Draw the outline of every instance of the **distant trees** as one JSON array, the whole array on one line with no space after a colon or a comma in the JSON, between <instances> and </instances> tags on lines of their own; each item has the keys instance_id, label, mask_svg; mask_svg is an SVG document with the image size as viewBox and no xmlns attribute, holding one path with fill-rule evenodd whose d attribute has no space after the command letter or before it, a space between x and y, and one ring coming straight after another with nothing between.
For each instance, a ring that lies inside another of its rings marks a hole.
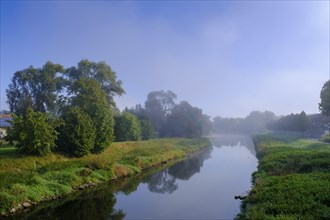
<instances>
[{"instance_id":1,"label":"distant trees","mask_svg":"<svg viewBox=\"0 0 330 220\"><path fill-rule=\"evenodd\" d=\"M276 121L275 121L269 125L269 128L272 130L291 131L294 131L303 132L310 128L311 124L309 116L303 111L299 114L292 114L285 116L282 117Z\"/></svg>"},{"instance_id":2,"label":"distant trees","mask_svg":"<svg viewBox=\"0 0 330 220\"><path fill-rule=\"evenodd\" d=\"M202 110L198 108L191 106L187 101L183 101L174 106L172 112L168 117L165 124L162 129L162 135L168 137L188 137L186 138L200 137L202 136L203 128L203 122L204 118L203 117Z\"/></svg>"},{"instance_id":3,"label":"distant trees","mask_svg":"<svg viewBox=\"0 0 330 220\"><path fill-rule=\"evenodd\" d=\"M322 113L323 115L330 116L330 80L329 80L325 82L320 93L320 97L321 101L319 104L319 109Z\"/></svg>"},{"instance_id":4,"label":"distant trees","mask_svg":"<svg viewBox=\"0 0 330 220\"><path fill-rule=\"evenodd\" d=\"M173 108L174 108L177 95L171 91L166 91L166 92L162 90L163 91L154 91L149 93L145 102L145 109L148 116L149 117L153 127L158 134L160 133L162 128L166 121L166 117L171 114Z\"/></svg>"},{"instance_id":5,"label":"distant trees","mask_svg":"<svg viewBox=\"0 0 330 220\"><path fill-rule=\"evenodd\" d=\"M273 112L269 111L259 112L261 111L252 111L247 117L243 118L227 118L215 117L213 120L213 126L214 132L219 133L245 133L249 134L258 133L266 131L268 124L269 124L275 120L275 115Z\"/></svg>"},{"instance_id":6,"label":"distant trees","mask_svg":"<svg viewBox=\"0 0 330 220\"><path fill-rule=\"evenodd\" d=\"M51 153L55 146L55 141L57 138L57 133L55 129L56 126L54 121L47 113L39 112L34 111L32 108L28 108L24 115L14 116L12 123L13 127L11 128L7 139L12 142L15 141L18 151L27 154L37 155L42 156Z\"/></svg>"},{"instance_id":7,"label":"distant trees","mask_svg":"<svg viewBox=\"0 0 330 220\"><path fill-rule=\"evenodd\" d=\"M165 91L153 91L148 94L147 99L145 103L145 114L150 120L156 132L156 136L161 137L187 137L191 138L195 137L199 137L206 132L210 131L210 123L209 117L203 114L201 109L191 106L187 101L183 101L177 104L175 102L177 95L171 91L163 92Z\"/></svg>"}]
</instances>

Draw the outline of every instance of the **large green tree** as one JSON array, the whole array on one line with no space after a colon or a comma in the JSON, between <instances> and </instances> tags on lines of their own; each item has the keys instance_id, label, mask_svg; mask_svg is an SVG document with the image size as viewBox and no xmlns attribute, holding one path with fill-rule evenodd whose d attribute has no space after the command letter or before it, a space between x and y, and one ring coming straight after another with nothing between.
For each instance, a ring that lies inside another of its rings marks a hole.
<instances>
[{"instance_id":1,"label":"large green tree","mask_svg":"<svg viewBox=\"0 0 330 220\"><path fill-rule=\"evenodd\" d=\"M323 114L327 116L330 116L330 80L329 80L325 82L320 93L320 97L321 101L319 104L319 109L322 113Z\"/></svg>"},{"instance_id":2,"label":"large green tree","mask_svg":"<svg viewBox=\"0 0 330 220\"><path fill-rule=\"evenodd\" d=\"M12 127L9 131L8 140L16 142L16 146L19 152L27 154L43 156L44 155L51 153L55 146L55 142L58 134L55 129L55 123L53 119L46 113L39 112L35 112L32 108L28 108L25 115L18 116L14 115L12 123Z\"/></svg>"},{"instance_id":3,"label":"large green tree","mask_svg":"<svg viewBox=\"0 0 330 220\"><path fill-rule=\"evenodd\" d=\"M58 97L63 87L63 79L59 73L64 73L64 68L59 64L54 64L49 61L41 68L35 68L32 66L26 69L16 72L13 77L8 89L6 90L10 111L18 115L25 114L30 106L34 110L40 112L55 111L58 103Z\"/></svg>"},{"instance_id":4,"label":"large green tree","mask_svg":"<svg viewBox=\"0 0 330 220\"><path fill-rule=\"evenodd\" d=\"M71 98L70 105L78 107L83 111L88 114L92 121L96 129L96 137L94 147L92 151L96 153L102 151L105 147L109 146L114 139L114 134L113 125L114 127L113 113L112 109L107 100L107 96L102 89L100 84L96 80L88 78L82 77L74 83L77 89L75 92L76 94Z\"/></svg>"},{"instance_id":5,"label":"large green tree","mask_svg":"<svg viewBox=\"0 0 330 220\"><path fill-rule=\"evenodd\" d=\"M76 67L71 67L66 70L66 74L68 78L69 85L69 89L68 89L70 93L74 93L80 89L75 82L81 78L85 78L95 80L99 84L101 89L103 90L106 95L108 103L114 107L116 106L114 100L114 96L119 95L119 96L125 93L124 89L122 87L122 81L117 80L117 76L115 72L111 68L111 67L104 62L93 62L85 59L80 61Z\"/></svg>"},{"instance_id":6,"label":"large green tree","mask_svg":"<svg viewBox=\"0 0 330 220\"><path fill-rule=\"evenodd\" d=\"M63 122L62 122L61 126L57 129L59 133L58 139L56 142L58 151L63 152L70 155L78 157L83 156L89 154L94 147L96 134L96 129L92 120L88 114L83 111L78 107L69 107L61 116Z\"/></svg>"},{"instance_id":7,"label":"large green tree","mask_svg":"<svg viewBox=\"0 0 330 220\"><path fill-rule=\"evenodd\" d=\"M115 140L118 141L133 141L140 140L141 138L141 128L139 120L132 114L128 112L123 112L122 114L115 117Z\"/></svg>"}]
</instances>

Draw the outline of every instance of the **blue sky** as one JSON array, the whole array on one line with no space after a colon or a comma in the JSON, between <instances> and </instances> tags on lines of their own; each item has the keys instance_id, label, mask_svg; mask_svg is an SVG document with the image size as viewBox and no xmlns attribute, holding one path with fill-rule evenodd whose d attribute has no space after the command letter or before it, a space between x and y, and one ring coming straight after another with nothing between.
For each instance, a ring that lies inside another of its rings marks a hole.
<instances>
[{"instance_id":1,"label":"blue sky","mask_svg":"<svg viewBox=\"0 0 330 220\"><path fill-rule=\"evenodd\" d=\"M171 90L178 95L178 100L186 100L195 106L202 108L205 113L212 116L233 117L243 117L253 110L270 110L279 115L299 112L303 110L309 113L317 113L321 87L329 78L329 1L142 1L57 1L5 1L1 0L1 91L0 109L8 109L5 91L14 73L29 66L40 67L48 60L68 67L76 65L82 59L88 59L92 61L106 61L117 74L118 79L122 80L126 95L117 99L118 106L122 108L144 102L148 93L155 90Z\"/></svg>"}]
</instances>

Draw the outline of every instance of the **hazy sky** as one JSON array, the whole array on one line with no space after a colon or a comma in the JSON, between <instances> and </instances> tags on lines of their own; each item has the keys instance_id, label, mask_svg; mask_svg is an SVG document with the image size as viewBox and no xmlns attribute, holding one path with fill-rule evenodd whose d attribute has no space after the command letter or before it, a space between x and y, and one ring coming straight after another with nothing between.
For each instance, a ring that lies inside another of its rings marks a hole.
<instances>
[{"instance_id":1,"label":"hazy sky","mask_svg":"<svg viewBox=\"0 0 330 220\"><path fill-rule=\"evenodd\" d=\"M155 90L171 90L178 95L178 100L185 100L203 109L204 113L212 116L233 117L243 117L253 110L273 110L277 115L300 112L304 110L308 113L318 113L319 94L324 82L329 79L329 1L159 1L126 1L122 2L94 1L1 1L1 109L8 109L5 92L14 73L29 66L40 67L48 60L68 67L76 65L82 59L88 59L92 61L106 61L113 69L122 82L127 94L117 100L118 107L122 108L144 102L148 93Z\"/></svg>"}]
</instances>

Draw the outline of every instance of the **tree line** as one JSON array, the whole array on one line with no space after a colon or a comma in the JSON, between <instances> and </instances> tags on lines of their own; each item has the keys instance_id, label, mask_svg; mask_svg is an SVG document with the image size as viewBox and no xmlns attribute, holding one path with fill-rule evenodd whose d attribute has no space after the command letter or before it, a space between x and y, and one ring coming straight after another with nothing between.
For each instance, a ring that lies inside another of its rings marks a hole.
<instances>
[{"instance_id":1,"label":"tree line","mask_svg":"<svg viewBox=\"0 0 330 220\"><path fill-rule=\"evenodd\" d=\"M127 141L146 140L156 137L200 137L211 123L209 117L203 114L201 109L191 106L186 100L176 104L176 94L170 91L155 91L148 94L144 107L140 104L130 109L126 108L123 112L119 111L114 100L114 96L120 96L125 93L121 81L117 79L116 73L104 62L92 62L88 60L81 60L76 67L65 68L59 64L55 64L49 61L40 68L29 67L15 73L9 86L6 91L10 110L13 115L13 122L6 139L16 144L18 151L25 154L44 155L55 151L78 157L91 153L100 153L114 141Z\"/></svg>"}]
</instances>

